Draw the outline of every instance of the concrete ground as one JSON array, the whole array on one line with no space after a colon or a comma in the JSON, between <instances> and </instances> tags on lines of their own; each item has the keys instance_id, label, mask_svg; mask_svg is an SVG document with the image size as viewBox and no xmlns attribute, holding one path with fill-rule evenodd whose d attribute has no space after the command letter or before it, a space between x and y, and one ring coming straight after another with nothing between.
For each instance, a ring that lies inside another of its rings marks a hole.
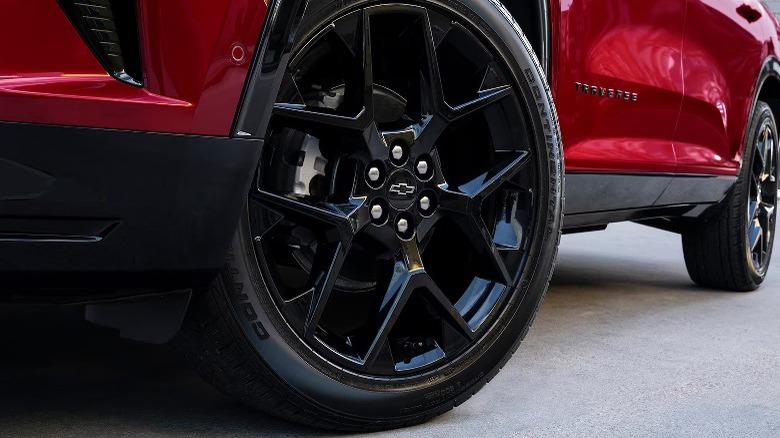
<instances>
[{"instance_id":1,"label":"concrete ground","mask_svg":"<svg viewBox=\"0 0 780 438\"><path fill-rule=\"evenodd\" d=\"M604 232L564 236L559 262L548 296L528 337L515 356L491 383L464 405L430 423L405 430L402 436L551 436L625 437L629 436L780 437L780 269L776 267L759 292L743 294L710 291L693 286L686 274L678 236L630 224L619 224ZM0 311L0 437L31 437L312 436L325 434L258 414L220 395L183 366L166 346L149 346L118 340L111 332L80 322L80 309L61 310L2 307Z\"/></svg>"}]
</instances>

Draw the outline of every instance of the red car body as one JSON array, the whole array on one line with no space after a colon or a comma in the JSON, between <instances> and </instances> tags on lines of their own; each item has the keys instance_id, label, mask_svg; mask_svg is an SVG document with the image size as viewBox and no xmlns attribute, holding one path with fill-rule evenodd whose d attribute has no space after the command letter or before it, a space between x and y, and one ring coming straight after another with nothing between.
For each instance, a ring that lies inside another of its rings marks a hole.
<instances>
[{"instance_id":1,"label":"red car body","mask_svg":"<svg viewBox=\"0 0 780 438\"><path fill-rule=\"evenodd\" d=\"M550 79L563 133L566 163L568 172L666 172L735 175L740 163L742 140L762 64L770 57L780 57L777 23L758 0L667 0L659 2L628 2L616 0L550 1L552 48ZM138 2L145 87L129 87L108 75L55 2L36 0L11 4L0 19L0 36L4 41L25 40L28 44L3 44L0 53L0 120L36 123L221 136L229 136L268 8L258 0ZM620 96L601 100L603 89L636 95L635 105L626 106ZM577 88L577 83L598 87L597 94ZM755 13L755 21L737 11L743 7Z\"/></svg>"},{"instance_id":2,"label":"red car body","mask_svg":"<svg viewBox=\"0 0 780 438\"><path fill-rule=\"evenodd\" d=\"M27 44L3 44L0 49L0 120L61 125L223 136L229 135L267 10L265 3L255 0L240 0L225 2L197 1L139 1L138 7L144 87L132 87L113 78L99 62L56 2L43 0L10 3L0 19L0 36L5 41L27 41ZM232 57L234 48L238 57Z\"/></svg>"},{"instance_id":3,"label":"red car body","mask_svg":"<svg viewBox=\"0 0 780 438\"><path fill-rule=\"evenodd\" d=\"M123 82L106 70L58 1L7 2L0 20L0 119L5 122L0 131L7 145L0 148L0 170L24 166L27 176L40 172L37 182L46 187L39 192L26 188L0 195L0 269L9 272L63 272L76 274L93 269L102 272L175 272L183 277L195 272L213 272L219 268L231 232L213 233L214 228L230 223L240 212L242 191L248 187L253 166L238 162L251 162L263 134L246 129L241 112L252 85L253 60L270 65L276 56L258 43L275 39L270 24L286 11L258 0L205 1L199 0L136 1L140 61L143 74L135 84ZM601 226L614 220L663 217L670 207L684 206L681 216L719 201L737 177L749 114L759 94L780 100L778 25L771 12L756 0L668 0L644 2L631 0L554 0L533 6L542 11L535 47L546 68L560 118L568 181L566 226L571 229ZM192 173L147 179L159 165L182 161L200 163ZM59 127L83 127L122 131L127 140L91 138L99 131L85 130L64 142ZM201 190L202 198L193 198L187 190L204 182L238 188L234 197ZM80 173L97 165L125 182L105 185ZM203 152L194 142L223 137L222 151L233 151L229 158L215 158L219 148ZM140 159L118 152L115 142L133 144L133 150L159 148ZM86 250L69 236L99 239L109 234L100 251ZM141 196L160 189L180 201L140 201ZM125 213L120 204L154 212L154 218ZM151 145L136 133L160 133ZM526 8L531 2L507 2L510 10ZM95 154L92 162L72 150L81 148ZM690 182L703 180L717 182L705 190ZM203 213L203 209L228 213L224 218ZM12 228L22 220L29 225L23 232ZM179 158L164 155L181 146ZM171 280L169 284L184 287L190 283ZM645 213L656 206L665 214ZM186 146L170 145L185 137ZM109 167L99 157L118 162ZM136 278L141 288L151 285ZM266 92L265 101L276 97Z\"/></svg>"},{"instance_id":4,"label":"red car body","mask_svg":"<svg viewBox=\"0 0 780 438\"><path fill-rule=\"evenodd\" d=\"M557 50L553 70L555 96L560 115L568 172L671 172L687 174L710 174L735 175L739 167L746 124L762 65L769 56L777 56L778 34L776 23L758 1L739 2L726 0L675 0L659 2L621 2L598 0L559 3L561 24L554 33ZM575 81L637 93L638 98L633 106L611 99L599 99L597 103L581 101L594 98L575 89ZM737 11L743 7L765 17L752 22ZM596 10L616 13L587 14Z\"/></svg>"}]
</instances>

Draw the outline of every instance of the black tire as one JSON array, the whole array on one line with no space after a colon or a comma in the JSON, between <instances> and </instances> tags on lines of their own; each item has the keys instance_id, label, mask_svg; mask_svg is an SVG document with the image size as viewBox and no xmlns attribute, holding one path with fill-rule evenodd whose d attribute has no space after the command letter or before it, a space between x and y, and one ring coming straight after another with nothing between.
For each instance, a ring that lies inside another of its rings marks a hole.
<instances>
[{"instance_id":1,"label":"black tire","mask_svg":"<svg viewBox=\"0 0 780 438\"><path fill-rule=\"evenodd\" d=\"M699 222L682 234L682 241L687 269L693 281L701 286L734 291L751 291L757 289L766 277L772 252L776 222L774 212L777 202L777 127L771 108L765 102L757 101L746 134L742 164L736 184L724 205L706 219ZM751 240L751 235L758 237Z\"/></svg>"},{"instance_id":2,"label":"black tire","mask_svg":"<svg viewBox=\"0 0 780 438\"><path fill-rule=\"evenodd\" d=\"M252 230L258 227L249 207L239 225L224 269L210 287L195 295L181 332L176 341L190 365L212 384L226 393L264 412L303 424L330 429L364 431L396 428L420 423L445 412L465 401L492 379L520 344L530 327L549 284L561 234L563 203L563 161L557 117L543 71L521 29L498 1L472 0L415 0L408 3L457 16L458 22L504 57L512 86L524 105L529 126L530 149L535 164L531 172L534 176L533 217L522 265L511 285L506 287L500 310L491 311L490 326L479 330L483 334L461 353L416 372L398 376L366 375L330 360L327 353L313 348L282 313L269 287L275 280L269 277L263 259L258 259ZM356 10L380 2L361 0L344 2L310 1L296 50L323 25Z\"/></svg>"}]
</instances>

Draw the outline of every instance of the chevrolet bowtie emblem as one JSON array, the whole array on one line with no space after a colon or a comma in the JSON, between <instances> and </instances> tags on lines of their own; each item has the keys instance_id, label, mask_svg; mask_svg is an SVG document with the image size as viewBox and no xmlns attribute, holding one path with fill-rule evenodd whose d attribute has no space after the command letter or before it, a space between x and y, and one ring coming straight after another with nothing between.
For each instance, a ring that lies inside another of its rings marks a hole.
<instances>
[{"instance_id":1,"label":"chevrolet bowtie emblem","mask_svg":"<svg viewBox=\"0 0 780 438\"><path fill-rule=\"evenodd\" d=\"M390 187L389 191L394 194L401 196L405 196L413 194L416 191L415 187L410 185L406 183L397 183L399 184L394 184Z\"/></svg>"}]
</instances>

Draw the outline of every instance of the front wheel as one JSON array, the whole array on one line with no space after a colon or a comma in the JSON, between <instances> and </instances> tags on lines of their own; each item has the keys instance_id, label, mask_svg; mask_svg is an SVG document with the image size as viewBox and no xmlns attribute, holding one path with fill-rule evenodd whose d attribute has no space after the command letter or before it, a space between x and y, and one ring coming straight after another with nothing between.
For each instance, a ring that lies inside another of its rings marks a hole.
<instances>
[{"instance_id":1,"label":"front wheel","mask_svg":"<svg viewBox=\"0 0 780 438\"><path fill-rule=\"evenodd\" d=\"M507 361L528 330L549 284L560 235L563 194L563 167L556 116L541 69L520 29L497 2L476 0L399 3L312 1L309 7L275 109L257 177L225 267L212 286L195 297L179 340L194 367L218 388L266 412L301 423L335 429L364 430L392 428L422 422L466 400L490 380Z\"/></svg>"},{"instance_id":2,"label":"front wheel","mask_svg":"<svg viewBox=\"0 0 780 438\"><path fill-rule=\"evenodd\" d=\"M734 189L724 206L712 216L696 224L682 235L683 246L686 265L691 277L698 285L736 291L751 291L759 287L767 274L773 247L778 195L778 180L777 127L770 106L759 100L756 105L748 127L741 169Z\"/></svg>"}]
</instances>

